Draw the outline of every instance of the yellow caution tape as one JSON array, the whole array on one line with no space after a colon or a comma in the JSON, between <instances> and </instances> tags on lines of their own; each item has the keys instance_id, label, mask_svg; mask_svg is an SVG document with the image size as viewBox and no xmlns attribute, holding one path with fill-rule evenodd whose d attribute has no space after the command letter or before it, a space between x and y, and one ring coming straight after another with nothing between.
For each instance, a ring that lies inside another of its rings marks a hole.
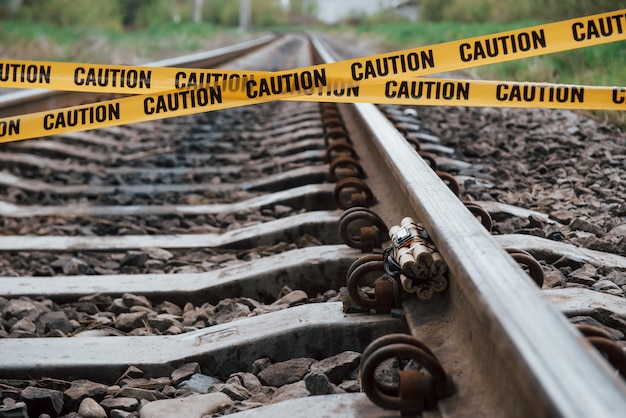
<instances>
[{"instance_id":1,"label":"yellow caution tape","mask_svg":"<svg viewBox=\"0 0 626 418\"><path fill-rule=\"evenodd\" d=\"M512 107L626 110L626 87L608 87L582 86L542 83L421 78L399 79L340 89L311 89L303 96L291 97L290 100L336 102L417 105ZM251 100L231 97L219 87L207 86L185 89L176 89L165 92L133 96L125 98L0 119L0 143L39 137L75 131L99 128L211 111L271 101L276 98L266 97Z\"/></svg>"},{"instance_id":2,"label":"yellow caution tape","mask_svg":"<svg viewBox=\"0 0 626 418\"><path fill-rule=\"evenodd\" d=\"M273 73L243 71L84 64L10 60L0 60L0 88L40 88L60 90L114 93L143 94L203 84L216 86L232 91L249 89L245 92L248 99L254 99L266 96L295 95L311 88L327 87L326 80L346 86L360 85L386 78L394 78L402 74L420 76L462 69L608 43L626 39L626 9L542 25L394 52Z\"/></svg>"},{"instance_id":3,"label":"yellow caution tape","mask_svg":"<svg viewBox=\"0 0 626 418\"><path fill-rule=\"evenodd\" d=\"M548 107L578 109L625 109L626 89L619 87L572 86L541 83L523 83L415 78L418 76L550 53L626 39L626 10L601 14L518 30L363 58L272 73L267 72L108 66L62 63L37 64L25 61L0 61L0 87L41 87L114 93L137 93L144 89L152 93L127 98L0 119L0 143L69 132L106 127L272 101L278 99L296 100L431 105L493 106L500 107ZM96 72L109 70L109 74L99 79Z\"/></svg>"},{"instance_id":4,"label":"yellow caution tape","mask_svg":"<svg viewBox=\"0 0 626 418\"><path fill-rule=\"evenodd\" d=\"M290 99L301 101L323 101L348 103L359 102L379 104L417 105L495 107L552 108L590 110L626 110L626 88L620 87L587 86L545 83L431 78L422 77L412 78L399 78L393 80L335 90L330 89L317 91L315 99L311 96L302 96Z\"/></svg>"},{"instance_id":5,"label":"yellow caution tape","mask_svg":"<svg viewBox=\"0 0 626 418\"><path fill-rule=\"evenodd\" d=\"M38 88L54 90L91 92L98 93L144 94L199 85L216 85L233 90L241 90L248 79L265 76L271 73L258 71L242 71L228 70L130 66L59 62L48 62L21 60L0 60L0 88Z\"/></svg>"}]
</instances>

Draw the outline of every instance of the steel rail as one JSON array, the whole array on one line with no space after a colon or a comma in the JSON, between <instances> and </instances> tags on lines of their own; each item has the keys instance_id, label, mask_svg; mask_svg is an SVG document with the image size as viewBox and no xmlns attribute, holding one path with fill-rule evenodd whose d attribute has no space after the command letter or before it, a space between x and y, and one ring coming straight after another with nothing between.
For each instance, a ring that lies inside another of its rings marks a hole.
<instances>
[{"instance_id":1,"label":"steel rail","mask_svg":"<svg viewBox=\"0 0 626 418\"><path fill-rule=\"evenodd\" d=\"M83 102L92 102L94 94L81 92L70 92L33 89L0 95L0 117L4 117L36 112L79 104ZM266 35L256 39L242 42L234 45L215 49L208 51L144 64L141 66L164 67L199 68L213 67L227 61L261 47L276 39L277 35ZM114 97L113 95L100 94L96 95L101 99Z\"/></svg>"},{"instance_id":2,"label":"steel rail","mask_svg":"<svg viewBox=\"0 0 626 418\"><path fill-rule=\"evenodd\" d=\"M457 382L457 395L439 401L439 410L444 417L452 411L465 416L508 416L619 417L626 409L626 384L616 376L601 357L575 330L566 319L538 290L523 271L454 195L375 106L370 104L356 104L347 110L371 136L371 147L381 154L382 165L376 168L393 177L399 197L395 204L410 211L404 214L420 220L428 230L451 272L450 284L447 299L420 304L416 299L404 303L404 311L414 336L427 342L434 341L432 347L446 368L446 358L466 364L465 370L454 370L454 364L448 364L448 372L452 372ZM322 62L331 62L335 59L318 39L313 38L312 42ZM434 316L439 323L451 323L446 333L427 325ZM449 352L463 350L463 358L455 357ZM469 375L481 378L482 385L471 380ZM454 347L446 345L454 341Z\"/></svg>"}]
</instances>

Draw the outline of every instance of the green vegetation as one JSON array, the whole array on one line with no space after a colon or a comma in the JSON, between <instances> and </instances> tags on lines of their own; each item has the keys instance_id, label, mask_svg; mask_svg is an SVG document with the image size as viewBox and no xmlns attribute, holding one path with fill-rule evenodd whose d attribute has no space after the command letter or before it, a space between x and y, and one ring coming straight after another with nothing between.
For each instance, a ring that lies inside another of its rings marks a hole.
<instances>
[{"instance_id":1,"label":"green vegetation","mask_svg":"<svg viewBox=\"0 0 626 418\"><path fill-rule=\"evenodd\" d=\"M523 59L497 64L475 67L467 71L473 75L483 79L548 82L570 84L609 86L626 86L624 67L626 69L626 42L615 42L607 44L542 56ZM412 48L526 27L541 24L539 20L525 20L514 22L461 23L448 21L411 23L407 22L397 22L392 25L376 22L362 22L360 26L352 28L357 34L381 36L389 44L391 49L399 49ZM597 117L609 120L622 126L626 126L626 112L591 112Z\"/></svg>"},{"instance_id":2,"label":"green vegetation","mask_svg":"<svg viewBox=\"0 0 626 418\"><path fill-rule=\"evenodd\" d=\"M99 28L90 29L74 26L61 27L42 23L32 24L9 20L0 24L0 55L6 58L101 63L135 64L187 54L218 47L227 44L236 42L244 36L234 28L219 28L212 24L168 23L131 31L122 31Z\"/></svg>"},{"instance_id":3,"label":"green vegetation","mask_svg":"<svg viewBox=\"0 0 626 418\"><path fill-rule=\"evenodd\" d=\"M163 24L169 22L205 22L220 26L238 26L240 1L236 0L105 0L101 1L85 0L0 0L0 22L4 19L13 19L24 22L46 23L52 25L62 27L70 25L82 27L119 30L131 30ZM255 27L266 27L285 24L294 14L303 14L311 10L294 7L291 15L282 7L280 0L248 0L251 5L251 24Z\"/></svg>"},{"instance_id":4,"label":"green vegetation","mask_svg":"<svg viewBox=\"0 0 626 418\"><path fill-rule=\"evenodd\" d=\"M623 0L415 0L415 3L420 4L422 20L431 22L448 21L463 23L506 22L513 22L531 18L543 21L555 21L621 9L625 6Z\"/></svg>"},{"instance_id":5,"label":"green vegetation","mask_svg":"<svg viewBox=\"0 0 626 418\"><path fill-rule=\"evenodd\" d=\"M0 0L0 55L7 58L106 63L137 64L212 48L237 41L246 35L237 30L239 23L239 0L227 0ZM421 22L409 23L404 16L388 11L369 17L362 14L346 19L343 26L332 28L333 31L352 31L359 35L384 39L388 50L416 47L493 33L623 8L623 0L413 0L421 9ZM541 81L574 84L625 86L624 69L626 65L626 41L561 53L474 68L469 71L481 78L521 81ZM290 0L291 8L287 10L281 7L281 0L249 0L252 7L250 26L253 30L302 29L298 25L314 26L323 31L329 29L320 25L313 17L316 6L314 0ZM201 9L194 8L198 1L203 5Z\"/></svg>"},{"instance_id":6,"label":"green vegetation","mask_svg":"<svg viewBox=\"0 0 626 418\"><path fill-rule=\"evenodd\" d=\"M626 42L615 42L609 44L549 55L478 67L472 71L482 78L521 81L542 81L559 83L619 86L625 85L624 72L626 65ZM541 24L537 21L526 20L513 23L472 23L468 24L444 22L397 23L393 25L381 24L365 24L353 29L358 34L376 34L381 36L395 48L411 48L515 29Z\"/></svg>"}]
</instances>

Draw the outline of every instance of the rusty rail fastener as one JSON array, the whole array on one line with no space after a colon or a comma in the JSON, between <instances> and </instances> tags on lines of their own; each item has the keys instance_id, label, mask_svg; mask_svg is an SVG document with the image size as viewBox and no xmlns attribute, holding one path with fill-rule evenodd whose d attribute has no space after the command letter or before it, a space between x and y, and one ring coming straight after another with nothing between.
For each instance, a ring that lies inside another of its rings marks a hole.
<instances>
[{"instance_id":1,"label":"rusty rail fastener","mask_svg":"<svg viewBox=\"0 0 626 418\"><path fill-rule=\"evenodd\" d=\"M525 267L528 274L537 285L540 288L542 288L544 281L544 275L543 270L541 266L537 260L528 252L523 250L512 248L504 248L509 254L520 266Z\"/></svg>"},{"instance_id":2,"label":"rusty rail fastener","mask_svg":"<svg viewBox=\"0 0 626 418\"><path fill-rule=\"evenodd\" d=\"M383 220L373 211L364 207L354 207L345 211L341 216L338 223L339 233L345 244L353 248L361 249L364 252L371 252L372 249L381 247L382 243L386 240L388 230Z\"/></svg>"},{"instance_id":3,"label":"rusty rail fastener","mask_svg":"<svg viewBox=\"0 0 626 418\"><path fill-rule=\"evenodd\" d=\"M383 408L401 411L402 415L411 415L420 414L425 410L435 409L438 399L449 396L455 393L455 387L450 375L446 374L441 364L434 354L426 345L410 335L402 334L392 334L377 339L368 346L362 356L360 368L361 383L362 389L373 403ZM398 384L394 385L382 382L377 379L376 371L383 362L393 358L400 360L412 360L413 366L398 371ZM421 368L414 367L416 362Z\"/></svg>"},{"instance_id":4,"label":"rusty rail fastener","mask_svg":"<svg viewBox=\"0 0 626 418\"><path fill-rule=\"evenodd\" d=\"M369 207L375 202L375 198L371 189L363 180L355 177L349 177L339 180L336 184L334 190L334 201L338 208L343 209L349 209L353 207Z\"/></svg>"}]
</instances>

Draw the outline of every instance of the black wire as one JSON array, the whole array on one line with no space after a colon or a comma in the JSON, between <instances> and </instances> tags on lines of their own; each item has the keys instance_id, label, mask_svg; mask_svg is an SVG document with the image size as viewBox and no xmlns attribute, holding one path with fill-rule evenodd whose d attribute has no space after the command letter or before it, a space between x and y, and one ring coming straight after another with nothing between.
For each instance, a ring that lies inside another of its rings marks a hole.
<instances>
[{"instance_id":1,"label":"black wire","mask_svg":"<svg viewBox=\"0 0 626 418\"><path fill-rule=\"evenodd\" d=\"M395 245L392 245L383 251L383 266L386 273L394 278L399 279L399 275L403 275L412 280L418 283L424 284L429 282L432 280L417 277L411 272L402 268L398 262L393 258L391 254L393 250L395 250Z\"/></svg>"}]
</instances>

